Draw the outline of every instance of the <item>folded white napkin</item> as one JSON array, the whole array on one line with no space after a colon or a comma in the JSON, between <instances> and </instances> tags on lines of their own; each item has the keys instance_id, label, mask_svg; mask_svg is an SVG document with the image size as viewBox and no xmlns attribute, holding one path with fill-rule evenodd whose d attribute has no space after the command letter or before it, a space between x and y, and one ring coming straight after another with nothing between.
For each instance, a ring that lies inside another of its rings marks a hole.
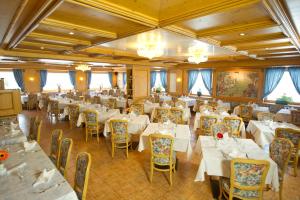
<instances>
[{"instance_id":1,"label":"folded white napkin","mask_svg":"<svg viewBox=\"0 0 300 200\"><path fill-rule=\"evenodd\" d=\"M239 152L239 151L235 149L231 151L228 155L233 158L245 158L246 157L245 153Z\"/></svg>"},{"instance_id":2,"label":"folded white napkin","mask_svg":"<svg viewBox=\"0 0 300 200\"><path fill-rule=\"evenodd\" d=\"M55 169L50 170L44 169L43 171L37 179L33 185L33 187L35 187L39 185L44 183L48 183L50 182L52 178L55 173Z\"/></svg>"},{"instance_id":3,"label":"folded white napkin","mask_svg":"<svg viewBox=\"0 0 300 200\"><path fill-rule=\"evenodd\" d=\"M26 140L24 143L24 148L26 152L31 151L35 148L37 142L35 141L27 142Z\"/></svg>"},{"instance_id":4,"label":"folded white napkin","mask_svg":"<svg viewBox=\"0 0 300 200\"><path fill-rule=\"evenodd\" d=\"M0 164L0 176L3 176L7 174L7 170L4 165L5 164Z\"/></svg>"},{"instance_id":5,"label":"folded white napkin","mask_svg":"<svg viewBox=\"0 0 300 200\"><path fill-rule=\"evenodd\" d=\"M7 173L10 174L20 169L25 167L25 166L28 164L24 162L8 170Z\"/></svg>"},{"instance_id":6,"label":"folded white napkin","mask_svg":"<svg viewBox=\"0 0 300 200\"><path fill-rule=\"evenodd\" d=\"M11 131L11 135L14 136L20 133L20 130L16 130L14 129L12 130Z\"/></svg>"}]
</instances>

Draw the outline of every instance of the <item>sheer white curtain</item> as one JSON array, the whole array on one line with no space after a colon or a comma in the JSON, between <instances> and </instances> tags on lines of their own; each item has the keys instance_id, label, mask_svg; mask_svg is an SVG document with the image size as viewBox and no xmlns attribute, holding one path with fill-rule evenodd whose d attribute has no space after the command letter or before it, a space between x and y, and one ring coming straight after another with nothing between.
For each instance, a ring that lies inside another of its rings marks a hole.
<instances>
[{"instance_id":1,"label":"sheer white curtain","mask_svg":"<svg viewBox=\"0 0 300 200\"><path fill-rule=\"evenodd\" d=\"M196 81L194 85L191 90L192 95L193 94L197 94L198 91L201 91L202 95L207 95L209 96L210 94L206 87L205 86L202 78L201 73L198 73L198 76Z\"/></svg>"},{"instance_id":2,"label":"sheer white curtain","mask_svg":"<svg viewBox=\"0 0 300 200\"><path fill-rule=\"evenodd\" d=\"M70 80L70 78L68 72L49 72L48 71L46 84L43 89L45 91L54 91L58 90L58 86L60 86L61 90L69 90L74 89L74 88Z\"/></svg>"},{"instance_id":3,"label":"sheer white curtain","mask_svg":"<svg viewBox=\"0 0 300 200\"><path fill-rule=\"evenodd\" d=\"M12 71L0 71L0 78L4 78L4 81L5 89L20 89L20 88L17 83L15 79Z\"/></svg>"},{"instance_id":4,"label":"sheer white curtain","mask_svg":"<svg viewBox=\"0 0 300 200\"><path fill-rule=\"evenodd\" d=\"M111 85L109 79L108 73L92 73L91 78L90 89L99 89L100 87L103 88L111 88Z\"/></svg>"}]
</instances>

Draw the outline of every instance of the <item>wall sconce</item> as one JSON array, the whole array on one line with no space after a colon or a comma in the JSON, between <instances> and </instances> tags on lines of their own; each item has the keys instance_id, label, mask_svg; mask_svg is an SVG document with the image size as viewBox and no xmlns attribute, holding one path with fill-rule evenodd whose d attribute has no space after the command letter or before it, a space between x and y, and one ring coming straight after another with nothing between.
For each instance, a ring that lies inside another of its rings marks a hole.
<instances>
[{"instance_id":1,"label":"wall sconce","mask_svg":"<svg viewBox=\"0 0 300 200\"><path fill-rule=\"evenodd\" d=\"M181 78L177 78L176 81L177 82L181 82Z\"/></svg>"},{"instance_id":2,"label":"wall sconce","mask_svg":"<svg viewBox=\"0 0 300 200\"><path fill-rule=\"evenodd\" d=\"M34 81L34 77L29 77L29 81Z\"/></svg>"},{"instance_id":3,"label":"wall sconce","mask_svg":"<svg viewBox=\"0 0 300 200\"><path fill-rule=\"evenodd\" d=\"M79 80L82 81L83 81L83 77L79 77Z\"/></svg>"}]
</instances>

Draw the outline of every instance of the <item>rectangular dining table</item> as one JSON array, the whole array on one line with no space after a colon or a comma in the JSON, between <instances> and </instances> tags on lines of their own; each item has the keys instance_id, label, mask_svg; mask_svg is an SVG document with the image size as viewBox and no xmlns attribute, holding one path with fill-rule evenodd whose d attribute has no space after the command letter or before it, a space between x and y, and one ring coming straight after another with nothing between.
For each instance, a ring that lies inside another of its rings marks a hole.
<instances>
[{"instance_id":1,"label":"rectangular dining table","mask_svg":"<svg viewBox=\"0 0 300 200\"><path fill-rule=\"evenodd\" d=\"M257 145L254 141L250 139L230 138L221 142L217 142L212 136L199 136L195 149L195 153L202 154L202 158L200 161L197 173L194 181L205 181L205 173L209 176L230 177L230 163L233 158L230 156L230 152L236 151L239 152L239 158L253 159L262 160L266 160L270 162L270 167L266 177L265 184L271 185L274 190L277 191L279 190L279 185L278 168L276 163L270 158L268 154Z\"/></svg>"},{"instance_id":2,"label":"rectangular dining table","mask_svg":"<svg viewBox=\"0 0 300 200\"><path fill-rule=\"evenodd\" d=\"M6 145L20 143L27 141L27 139L26 137L21 130L20 131L19 125L13 125L7 124L9 125L0 125L0 145Z\"/></svg>"},{"instance_id":3,"label":"rectangular dining table","mask_svg":"<svg viewBox=\"0 0 300 200\"><path fill-rule=\"evenodd\" d=\"M120 110L118 109L111 109L107 110L102 108L90 108L90 110L93 110L97 112L98 116L98 122L103 124L110 118L116 115L118 115L120 114ZM79 114L77 122L77 127L80 127L82 123L86 122L85 121L85 117L84 110Z\"/></svg>"}]
</instances>

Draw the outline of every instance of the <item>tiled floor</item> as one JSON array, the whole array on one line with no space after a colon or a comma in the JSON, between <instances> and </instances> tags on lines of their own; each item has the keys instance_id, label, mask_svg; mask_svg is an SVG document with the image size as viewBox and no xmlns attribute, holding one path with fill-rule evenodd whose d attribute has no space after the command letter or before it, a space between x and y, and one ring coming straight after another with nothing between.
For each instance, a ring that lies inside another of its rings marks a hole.
<instances>
[{"instance_id":1,"label":"tiled floor","mask_svg":"<svg viewBox=\"0 0 300 200\"><path fill-rule=\"evenodd\" d=\"M92 154L92 162L87 195L87 200L140 200L207 200L213 199L209 178L204 182L194 182L200 159L200 155L194 154L191 160L186 160L186 155L182 153L178 153L179 163L179 169L173 176L173 187L169 186L168 179L168 173L164 174L160 172L154 172L153 183L149 183L149 152L130 151L128 160L126 159L125 152L121 150L117 151L113 160L111 157L110 139L101 138L98 145L96 138L92 138L86 143L84 139L84 128L78 128L70 129L68 122L62 121L51 124L47 118L45 112L25 111L19 117L21 127L26 134L28 131L29 116L38 115L42 117L44 122L42 127L41 138L41 146L47 153L49 152L50 138L51 130L59 128L64 130L64 137L68 137L72 138L74 143L70 163L67 172L67 177L70 184L73 185L73 181L75 166L75 160L78 152L86 151ZM286 175L284 184L283 197L284 200L300 200L300 171L298 167L298 177L294 177L288 174ZM264 192L264 199L274 200L278 199L278 194L272 191ZM195 136L194 134L192 143L195 144Z\"/></svg>"}]
</instances>

